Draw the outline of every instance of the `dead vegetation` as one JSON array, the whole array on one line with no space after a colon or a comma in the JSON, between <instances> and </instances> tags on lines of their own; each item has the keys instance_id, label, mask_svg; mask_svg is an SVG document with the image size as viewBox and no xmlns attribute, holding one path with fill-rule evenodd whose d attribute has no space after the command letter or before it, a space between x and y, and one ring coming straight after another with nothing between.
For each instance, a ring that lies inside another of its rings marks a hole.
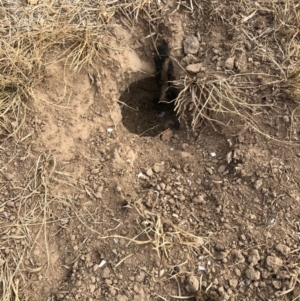
<instances>
[{"instance_id":1,"label":"dead vegetation","mask_svg":"<svg viewBox=\"0 0 300 301\"><path fill-rule=\"evenodd\" d=\"M0 57L0 138L15 137L25 120L27 108L26 101L33 96L32 88L43 79L45 68L49 61L58 60L64 61L66 65L79 71L86 64L93 66L95 61L106 56L110 48L109 41L114 26L119 26L114 16L118 15L124 17L122 21L128 28L137 24L140 18L149 23L160 17L163 1L156 0L117 0L105 1L101 4L92 2L66 0L61 3L42 1L36 5L22 5L17 2L1 1L0 14L1 18ZM30 253L40 236L44 236L43 240L47 251L47 222L59 222L63 224L70 218L68 209L56 219L50 219L54 212L53 207L58 205L67 208L76 207L72 202L55 194L56 183L71 184L71 179L57 172L55 161L49 154L43 154L38 158L34 167L29 173L24 187L18 187L19 191L11 201L18 202L18 215L15 221L3 227L1 232L2 242L23 239L25 247L18 248L19 256L6 263L0 256L0 295L4 301L19 300L19 280L20 270L26 270L22 262ZM245 97L246 93L234 84L236 77L220 76L211 75L203 79L186 77L174 83L181 91L176 101L176 109L180 117L184 120L191 118L191 127L194 131L200 128L204 120L226 125L218 116L236 115L242 123L271 138L259 129L254 113L266 106L261 104L253 104ZM299 102L300 96L300 66L294 62L299 58L300 1L289 0L270 4L265 7L259 4L253 7L246 1L239 1L239 5L247 9L242 24L248 22L260 12L264 12L273 16L275 25L272 31L261 32L256 39L250 29L247 35L255 45L265 53L264 36L273 34L282 54L282 59L278 60L271 54L267 54L281 76L276 82L292 100ZM140 232L148 237L148 241L131 240L136 243L151 243L158 254L168 257L168 250L175 242L193 247L203 247L207 241L172 225L173 231L165 231L161 217L152 213L139 212L145 221L145 228ZM210 13L218 16L221 20L235 26L239 22L219 7L210 7ZM196 1L179 1L177 9L183 8L191 13L204 8ZM32 226L39 228L36 236L30 235ZM15 236L13 229L17 229L19 236ZM6 204L2 202L0 209ZM49 55L50 51L57 54Z\"/></svg>"},{"instance_id":2,"label":"dead vegetation","mask_svg":"<svg viewBox=\"0 0 300 301\"><path fill-rule=\"evenodd\" d=\"M216 123L226 127L230 125L230 118L234 116L239 120L238 126L247 126L270 139L283 142L298 144L290 139L279 139L263 131L259 126L259 115L268 108L280 109L277 105L285 99L290 103L291 107L295 107L299 101L300 82L298 61L299 55L299 20L300 16L299 1L288 0L283 2L256 4L245 1L240 1L238 6L234 3L221 4L216 2L207 7L204 16L209 14L212 20L223 23L233 32L239 32L246 42L246 47L251 48L256 58L260 61L269 63L269 69L263 69L255 73L248 73L239 72L233 75L226 71L220 71L201 77L194 77L186 76L173 83L181 92L175 102L177 112L181 120L185 120L190 126L193 131L199 130L204 122ZM254 101L260 97L256 92L265 89L271 89L273 101L267 103ZM233 48L232 57L244 47L239 39ZM270 42L279 52L274 54L273 48L267 48ZM297 107L293 112L293 120Z\"/></svg>"}]
</instances>

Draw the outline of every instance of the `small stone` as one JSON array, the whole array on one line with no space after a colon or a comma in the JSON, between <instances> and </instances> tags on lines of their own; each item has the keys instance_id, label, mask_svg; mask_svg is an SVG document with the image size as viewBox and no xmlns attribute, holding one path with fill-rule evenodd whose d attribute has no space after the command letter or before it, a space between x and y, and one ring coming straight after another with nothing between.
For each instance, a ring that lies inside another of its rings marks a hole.
<instances>
[{"instance_id":1,"label":"small stone","mask_svg":"<svg viewBox=\"0 0 300 301\"><path fill-rule=\"evenodd\" d=\"M245 258L240 250L233 250L231 253L232 260L236 263L241 263L245 262Z\"/></svg>"},{"instance_id":2,"label":"small stone","mask_svg":"<svg viewBox=\"0 0 300 301\"><path fill-rule=\"evenodd\" d=\"M233 70L234 67L235 57L230 57L226 60L225 64L225 68L229 70Z\"/></svg>"},{"instance_id":3,"label":"small stone","mask_svg":"<svg viewBox=\"0 0 300 301\"><path fill-rule=\"evenodd\" d=\"M128 297L125 295L119 295L121 294L117 295L116 300L119 301L128 301Z\"/></svg>"},{"instance_id":4,"label":"small stone","mask_svg":"<svg viewBox=\"0 0 300 301\"><path fill-rule=\"evenodd\" d=\"M185 54L196 54L198 52L200 45L199 41L196 37L191 35L186 38L183 43L184 49Z\"/></svg>"},{"instance_id":5,"label":"small stone","mask_svg":"<svg viewBox=\"0 0 300 301\"><path fill-rule=\"evenodd\" d=\"M204 204L206 203L205 198L203 194L198 194L200 195L195 196L192 200L193 203L200 204Z\"/></svg>"},{"instance_id":6,"label":"small stone","mask_svg":"<svg viewBox=\"0 0 300 301\"><path fill-rule=\"evenodd\" d=\"M186 67L186 69L188 72L197 73L201 71L202 65L201 63L196 63L198 64L191 64Z\"/></svg>"},{"instance_id":7,"label":"small stone","mask_svg":"<svg viewBox=\"0 0 300 301\"><path fill-rule=\"evenodd\" d=\"M248 258L248 262L254 266L257 265L259 260L260 260L260 256L258 250L256 249L252 249L254 250L250 250Z\"/></svg>"},{"instance_id":8,"label":"small stone","mask_svg":"<svg viewBox=\"0 0 300 301\"><path fill-rule=\"evenodd\" d=\"M254 188L257 190L262 186L263 182L260 178L259 180L256 181L254 185Z\"/></svg>"},{"instance_id":9,"label":"small stone","mask_svg":"<svg viewBox=\"0 0 300 301\"><path fill-rule=\"evenodd\" d=\"M164 171L163 170L162 164L156 163L155 163L152 169L153 169L154 172L157 173Z\"/></svg>"},{"instance_id":10,"label":"small stone","mask_svg":"<svg viewBox=\"0 0 300 301\"><path fill-rule=\"evenodd\" d=\"M260 271L256 271L253 267L248 268L245 272L245 276L250 280L257 281L260 279Z\"/></svg>"},{"instance_id":11,"label":"small stone","mask_svg":"<svg viewBox=\"0 0 300 301\"><path fill-rule=\"evenodd\" d=\"M234 269L234 274L238 277L242 276L241 275L241 270L237 268Z\"/></svg>"},{"instance_id":12,"label":"small stone","mask_svg":"<svg viewBox=\"0 0 300 301\"><path fill-rule=\"evenodd\" d=\"M289 116L286 115L282 117L282 118L285 123L289 123L290 121Z\"/></svg>"},{"instance_id":13,"label":"small stone","mask_svg":"<svg viewBox=\"0 0 300 301\"><path fill-rule=\"evenodd\" d=\"M94 284L90 284L89 286L91 294L92 293L95 291L96 288L96 285Z\"/></svg>"},{"instance_id":14,"label":"small stone","mask_svg":"<svg viewBox=\"0 0 300 301\"><path fill-rule=\"evenodd\" d=\"M282 259L275 256L267 256L266 263L266 265L270 268L274 270L276 270L282 266L283 264L283 263Z\"/></svg>"},{"instance_id":15,"label":"small stone","mask_svg":"<svg viewBox=\"0 0 300 301\"><path fill-rule=\"evenodd\" d=\"M238 280L236 279L230 279L229 282L230 287L236 288L238 284Z\"/></svg>"},{"instance_id":16,"label":"small stone","mask_svg":"<svg viewBox=\"0 0 300 301\"><path fill-rule=\"evenodd\" d=\"M280 290L282 286L282 282L278 280L274 280L273 282L272 280L272 283L274 287L275 288L279 290L279 288Z\"/></svg>"},{"instance_id":17,"label":"small stone","mask_svg":"<svg viewBox=\"0 0 300 301\"><path fill-rule=\"evenodd\" d=\"M110 276L110 269L108 267L104 267L104 268L101 273L101 277L106 279L107 278L111 277Z\"/></svg>"},{"instance_id":18,"label":"small stone","mask_svg":"<svg viewBox=\"0 0 300 301\"><path fill-rule=\"evenodd\" d=\"M212 168L207 167L206 170L211 176L213 173L213 172Z\"/></svg>"},{"instance_id":19,"label":"small stone","mask_svg":"<svg viewBox=\"0 0 300 301\"><path fill-rule=\"evenodd\" d=\"M182 60L182 61L185 65L186 66L191 64L195 64L199 62L199 58L198 57L191 54L187 54Z\"/></svg>"},{"instance_id":20,"label":"small stone","mask_svg":"<svg viewBox=\"0 0 300 301\"><path fill-rule=\"evenodd\" d=\"M291 249L287 246L282 244L279 244L274 248L283 255L286 256L289 254L290 250Z\"/></svg>"},{"instance_id":21,"label":"small stone","mask_svg":"<svg viewBox=\"0 0 300 301\"><path fill-rule=\"evenodd\" d=\"M226 169L226 165L220 165L217 171L219 171L217 172L221 174L224 173Z\"/></svg>"},{"instance_id":22,"label":"small stone","mask_svg":"<svg viewBox=\"0 0 300 301\"><path fill-rule=\"evenodd\" d=\"M141 272L141 273L135 276L135 281L139 283L142 283L144 281L145 277L145 273L143 272Z\"/></svg>"},{"instance_id":23,"label":"small stone","mask_svg":"<svg viewBox=\"0 0 300 301\"><path fill-rule=\"evenodd\" d=\"M150 177L153 176L153 172L152 168L150 168L146 171L146 175Z\"/></svg>"},{"instance_id":24,"label":"small stone","mask_svg":"<svg viewBox=\"0 0 300 301\"><path fill-rule=\"evenodd\" d=\"M7 201L6 204L8 207L14 207L14 202L12 201Z\"/></svg>"},{"instance_id":25,"label":"small stone","mask_svg":"<svg viewBox=\"0 0 300 301\"><path fill-rule=\"evenodd\" d=\"M116 291L113 287L109 287L109 291L110 295L114 297L116 295Z\"/></svg>"},{"instance_id":26,"label":"small stone","mask_svg":"<svg viewBox=\"0 0 300 301\"><path fill-rule=\"evenodd\" d=\"M5 175L6 180L8 181L12 181L14 179L14 175L10 173L9 173Z\"/></svg>"},{"instance_id":27,"label":"small stone","mask_svg":"<svg viewBox=\"0 0 300 301\"><path fill-rule=\"evenodd\" d=\"M186 287L187 292L192 293L194 293L198 291L199 287L199 282L196 276L190 276L186 278L186 284L185 289Z\"/></svg>"}]
</instances>

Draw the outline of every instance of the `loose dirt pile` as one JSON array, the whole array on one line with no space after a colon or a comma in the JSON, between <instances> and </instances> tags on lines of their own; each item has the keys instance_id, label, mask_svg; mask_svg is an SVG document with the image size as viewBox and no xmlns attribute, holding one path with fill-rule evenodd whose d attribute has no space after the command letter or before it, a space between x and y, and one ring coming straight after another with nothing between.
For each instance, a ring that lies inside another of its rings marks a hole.
<instances>
[{"instance_id":1,"label":"loose dirt pile","mask_svg":"<svg viewBox=\"0 0 300 301\"><path fill-rule=\"evenodd\" d=\"M300 212L299 116L298 112L299 82L299 53L300 3L296 1L263 1L255 3L251 1L93 1L63 1L1 2L0 102L1 122L0 167L0 292L1 300L118 300L191 300L202 301L231 300L298 300L300 296L299 274ZM173 83L181 92L174 103L175 113L167 106L155 106L154 101L158 96L154 58L157 46L164 38L169 43L176 79Z\"/></svg>"}]
</instances>

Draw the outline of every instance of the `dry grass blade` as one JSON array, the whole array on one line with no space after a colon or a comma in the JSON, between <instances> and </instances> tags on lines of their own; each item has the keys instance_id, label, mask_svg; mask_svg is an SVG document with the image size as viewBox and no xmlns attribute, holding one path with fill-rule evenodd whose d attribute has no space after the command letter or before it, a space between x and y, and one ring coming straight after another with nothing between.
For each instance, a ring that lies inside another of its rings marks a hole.
<instances>
[{"instance_id":1,"label":"dry grass blade","mask_svg":"<svg viewBox=\"0 0 300 301\"><path fill-rule=\"evenodd\" d=\"M172 248L176 245L179 245L200 248L204 248L207 252L207 250L204 246L208 241L207 237L198 236L191 233L175 225L168 219L164 218L157 213L146 211L142 205L139 201L135 203L135 207L140 216L144 219L141 224L144 229L138 236L142 234L146 235L148 239L147 242L152 244L154 249L160 257L163 256L167 259L169 257L168 253L168 249Z\"/></svg>"},{"instance_id":2,"label":"dry grass blade","mask_svg":"<svg viewBox=\"0 0 300 301\"><path fill-rule=\"evenodd\" d=\"M247 103L240 95L242 93L237 91L232 82L232 80L215 76L209 76L205 78L192 78L186 77L174 83L181 91L175 102L175 109L178 113L180 119L185 120L191 119L191 127L194 131L198 129L204 121L215 121L225 125L227 125L216 118L219 115L237 115L246 123L256 128L257 126L253 118L251 113L263 105Z\"/></svg>"},{"instance_id":3,"label":"dry grass blade","mask_svg":"<svg viewBox=\"0 0 300 301\"><path fill-rule=\"evenodd\" d=\"M5 219L1 219L1 246L14 246L14 252L12 252L5 258L10 260L5 262L0 258L0 270L2 274L0 278L1 285L0 292L1 300L18 300L18 284L14 278L17 277L21 278L23 272L28 272L33 273L49 267L50 257L48 246L49 236L49 224L52 223L64 227L76 212L76 207L70 199L66 200L61 194L61 189L67 189L68 184L73 185L72 181L64 174L57 171L56 160L50 153L44 153L37 158L35 164L31 164L32 168L28 172L27 178L22 181L26 184L21 186L17 181L11 188L12 197L5 202L13 202L16 206L16 218L12 221ZM32 266L24 265L24 260L31 258L33 249L37 246L43 250L44 257L46 266ZM1 207L6 205L2 202Z\"/></svg>"},{"instance_id":4,"label":"dry grass blade","mask_svg":"<svg viewBox=\"0 0 300 301\"><path fill-rule=\"evenodd\" d=\"M19 280L14 277L15 276L13 272L11 270L8 264L3 260L2 260L0 256L0 297L2 301L19 301Z\"/></svg>"}]
</instances>

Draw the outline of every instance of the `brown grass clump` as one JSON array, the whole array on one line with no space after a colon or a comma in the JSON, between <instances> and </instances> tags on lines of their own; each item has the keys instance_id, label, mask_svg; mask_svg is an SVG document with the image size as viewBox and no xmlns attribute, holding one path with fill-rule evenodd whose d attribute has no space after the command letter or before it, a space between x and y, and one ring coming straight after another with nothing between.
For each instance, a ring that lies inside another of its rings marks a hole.
<instances>
[{"instance_id":1,"label":"brown grass clump","mask_svg":"<svg viewBox=\"0 0 300 301\"><path fill-rule=\"evenodd\" d=\"M26 115L24 102L32 95L32 88L43 78L45 67L49 61L62 60L70 67L78 71L85 65L93 66L96 60L103 58L107 55L109 47L108 42L112 35L113 27L118 26L113 18L116 13L121 13L120 20L126 20L131 26L142 16L146 19L152 19L160 8L159 2L147 0L125 1L103 1L99 5L88 1L75 2L70 0L65 0L59 3L51 1L40 1L36 4L30 6L31 0L24 7L13 1L1 1L0 14L2 22L0 26L1 35L0 42L0 136L14 135ZM12 127L11 122L18 125ZM51 58L48 53L52 53Z\"/></svg>"},{"instance_id":2,"label":"brown grass clump","mask_svg":"<svg viewBox=\"0 0 300 301\"><path fill-rule=\"evenodd\" d=\"M212 122L212 121L226 126L230 118L236 116L241 120L241 125L248 125L259 131L258 125L253 116L253 113L259 108L265 106L258 104L252 104L248 102L244 92L236 86L235 82L236 76L224 78L214 75L209 75L204 78L195 78L185 77L174 83L178 88L181 91L175 102L175 109L178 113L180 120L190 120L191 129L195 131L200 128L203 122L207 121Z\"/></svg>"}]
</instances>

